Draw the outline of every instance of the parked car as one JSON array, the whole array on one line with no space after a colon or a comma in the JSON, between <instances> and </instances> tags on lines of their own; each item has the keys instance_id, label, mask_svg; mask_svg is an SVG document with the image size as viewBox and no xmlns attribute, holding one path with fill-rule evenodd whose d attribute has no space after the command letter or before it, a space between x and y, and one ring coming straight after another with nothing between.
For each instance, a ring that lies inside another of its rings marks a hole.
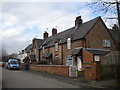
<instances>
[{"instance_id":1,"label":"parked car","mask_svg":"<svg viewBox=\"0 0 120 90\"><path fill-rule=\"evenodd\" d=\"M5 62L0 62L0 66L2 67L5 67Z\"/></svg>"},{"instance_id":2,"label":"parked car","mask_svg":"<svg viewBox=\"0 0 120 90\"><path fill-rule=\"evenodd\" d=\"M5 68L9 69L8 68L8 62L5 63Z\"/></svg>"},{"instance_id":3,"label":"parked car","mask_svg":"<svg viewBox=\"0 0 120 90\"><path fill-rule=\"evenodd\" d=\"M2 66L2 63L4 62L0 62L0 66Z\"/></svg>"},{"instance_id":4,"label":"parked car","mask_svg":"<svg viewBox=\"0 0 120 90\"><path fill-rule=\"evenodd\" d=\"M6 65L8 69L11 69L9 70L14 69L18 69L19 71L19 64L18 60L14 59L9 59Z\"/></svg>"}]
</instances>

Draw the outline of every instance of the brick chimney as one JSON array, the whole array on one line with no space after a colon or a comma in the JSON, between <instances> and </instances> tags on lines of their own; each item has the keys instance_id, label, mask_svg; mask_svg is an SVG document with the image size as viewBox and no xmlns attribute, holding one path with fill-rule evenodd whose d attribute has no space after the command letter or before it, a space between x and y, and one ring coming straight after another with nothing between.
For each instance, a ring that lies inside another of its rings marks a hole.
<instances>
[{"instance_id":1,"label":"brick chimney","mask_svg":"<svg viewBox=\"0 0 120 90\"><path fill-rule=\"evenodd\" d=\"M117 25L115 23L114 26L113 25L112 30L118 30L119 29Z\"/></svg>"},{"instance_id":2,"label":"brick chimney","mask_svg":"<svg viewBox=\"0 0 120 90\"><path fill-rule=\"evenodd\" d=\"M58 29L54 28L52 30L52 36L56 35L57 34L57 30Z\"/></svg>"},{"instance_id":3,"label":"brick chimney","mask_svg":"<svg viewBox=\"0 0 120 90\"><path fill-rule=\"evenodd\" d=\"M76 17L75 23L75 27L79 27L82 23L82 21L81 16L77 16L79 17Z\"/></svg>"},{"instance_id":4,"label":"brick chimney","mask_svg":"<svg viewBox=\"0 0 120 90\"><path fill-rule=\"evenodd\" d=\"M44 39L48 38L48 33L45 31L43 35L43 39Z\"/></svg>"}]
</instances>

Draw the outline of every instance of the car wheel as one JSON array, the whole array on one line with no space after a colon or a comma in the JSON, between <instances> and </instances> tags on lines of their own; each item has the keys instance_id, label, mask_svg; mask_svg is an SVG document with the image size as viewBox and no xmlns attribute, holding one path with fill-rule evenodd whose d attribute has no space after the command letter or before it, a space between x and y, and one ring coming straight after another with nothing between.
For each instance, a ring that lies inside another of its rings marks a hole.
<instances>
[{"instance_id":1,"label":"car wheel","mask_svg":"<svg viewBox=\"0 0 120 90\"><path fill-rule=\"evenodd\" d=\"M8 69L11 70L11 68Z\"/></svg>"}]
</instances>

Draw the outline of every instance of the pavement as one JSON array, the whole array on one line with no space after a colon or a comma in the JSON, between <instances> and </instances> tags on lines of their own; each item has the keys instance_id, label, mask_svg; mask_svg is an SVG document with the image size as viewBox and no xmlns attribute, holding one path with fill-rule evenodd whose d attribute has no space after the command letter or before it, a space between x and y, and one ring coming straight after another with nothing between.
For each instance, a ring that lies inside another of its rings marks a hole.
<instances>
[{"instance_id":1,"label":"pavement","mask_svg":"<svg viewBox=\"0 0 120 90\"><path fill-rule=\"evenodd\" d=\"M43 76L43 77L47 77L56 79L56 80L68 83L79 86L81 86L82 84L83 88L104 88L102 89L109 88L114 90L118 89L117 86L117 80L103 80L95 81L89 80L85 80L83 76L75 77L66 77L58 75L51 74L38 71L28 70L27 72L33 73L37 73Z\"/></svg>"}]
</instances>

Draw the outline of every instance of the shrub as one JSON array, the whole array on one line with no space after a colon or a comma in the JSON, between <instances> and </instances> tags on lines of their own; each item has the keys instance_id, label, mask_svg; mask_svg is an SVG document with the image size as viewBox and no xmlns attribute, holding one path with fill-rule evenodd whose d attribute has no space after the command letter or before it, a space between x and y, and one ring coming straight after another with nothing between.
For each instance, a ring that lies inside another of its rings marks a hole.
<instances>
[{"instance_id":1,"label":"shrub","mask_svg":"<svg viewBox=\"0 0 120 90\"><path fill-rule=\"evenodd\" d=\"M46 65L48 64L48 61L46 60L40 60L42 61L38 61L37 64Z\"/></svg>"}]
</instances>

